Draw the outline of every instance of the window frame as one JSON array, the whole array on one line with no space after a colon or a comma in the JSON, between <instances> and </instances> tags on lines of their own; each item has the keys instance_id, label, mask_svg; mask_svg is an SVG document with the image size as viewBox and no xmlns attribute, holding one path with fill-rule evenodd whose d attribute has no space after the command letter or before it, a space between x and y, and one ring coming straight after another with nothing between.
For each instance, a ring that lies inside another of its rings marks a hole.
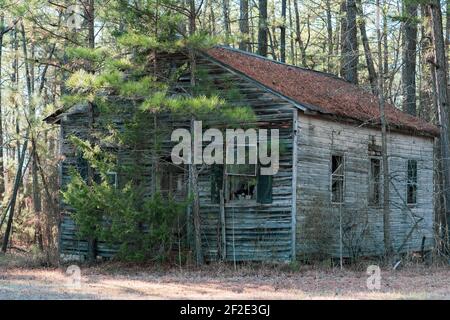
<instances>
[{"instance_id":1,"label":"window frame","mask_svg":"<svg viewBox=\"0 0 450 320\"><path fill-rule=\"evenodd\" d=\"M257 204L257 198L258 174L259 164L231 164L234 166L247 165L251 165L255 167L254 174L238 173L229 172L229 168L230 164L225 163L224 166L224 200L226 205L241 204ZM244 199L240 200L236 199L230 199L230 185L232 177L245 178L249 180L254 178L256 180L253 195L254 193L253 199ZM253 147L255 151L256 160L258 153L258 144L249 144L234 144L235 152L237 152L237 148L244 147L245 152L250 151ZM235 154L234 161L237 161L237 154ZM246 155L246 161L247 159L247 153Z\"/></svg>"},{"instance_id":2,"label":"window frame","mask_svg":"<svg viewBox=\"0 0 450 320\"><path fill-rule=\"evenodd\" d=\"M118 187L118 175L116 171L109 171L105 174L109 177L109 176L113 176L114 178L114 183L113 185L116 190Z\"/></svg>"},{"instance_id":3,"label":"window frame","mask_svg":"<svg viewBox=\"0 0 450 320\"><path fill-rule=\"evenodd\" d=\"M170 161L162 160L160 159L158 164L157 181L157 191L164 197L173 197L179 195L182 197L185 197L187 193L186 187L182 184L186 182L186 170L185 166L181 164L179 165L175 164ZM163 189L164 179L167 179L169 189ZM178 183L181 178L181 188L178 188Z\"/></svg>"},{"instance_id":4,"label":"window frame","mask_svg":"<svg viewBox=\"0 0 450 320\"><path fill-rule=\"evenodd\" d=\"M345 170L345 162L346 164L345 154L336 152L331 154L330 161L329 174L330 174L329 178L330 188L330 201L332 205L341 205L345 203ZM342 177L342 185L341 200L342 201L338 202L333 201L333 177L334 177L337 176ZM343 174L339 175L333 173L333 157L340 157L342 160L342 173Z\"/></svg>"},{"instance_id":5,"label":"window frame","mask_svg":"<svg viewBox=\"0 0 450 320\"><path fill-rule=\"evenodd\" d=\"M383 166L381 157L376 156L373 156L369 157L369 163L368 184L368 205L371 207L375 208L379 208L382 206L383 188L383 183L382 178L383 180L382 171L382 166ZM372 197L371 192L376 189L372 189L372 161L374 161L375 160L379 162L379 175L378 188L379 194L378 201L379 202L375 203L371 201Z\"/></svg>"},{"instance_id":6,"label":"window frame","mask_svg":"<svg viewBox=\"0 0 450 320\"><path fill-rule=\"evenodd\" d=\"M406 162L406 194L405 201L408 207L413 207L417 206L418 202L418 171L419 173L418 166L418 160L414 159L408 159ZM415 165L415 181L410 182L410 175L409 177L410 169L410 163L414 163ZM410 186L414 186L414 202L409 202L409 188Z\"/></svg>"}]
</instances>

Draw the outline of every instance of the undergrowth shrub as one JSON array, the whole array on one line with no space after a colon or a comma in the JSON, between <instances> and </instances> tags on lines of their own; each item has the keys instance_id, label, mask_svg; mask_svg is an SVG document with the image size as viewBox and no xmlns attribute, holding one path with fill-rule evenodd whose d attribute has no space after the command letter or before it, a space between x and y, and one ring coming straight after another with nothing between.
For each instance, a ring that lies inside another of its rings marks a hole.
<instances>
[{"instance_id":1,"label":"undergrowth shrub","mask_svg":"<svg viewBox=\"0 0 450 320\"><path fill-rule=\"evenodd\" d=\"M77 226L77 233L80 238L94 237L105 242L109 245L118 247L118 258L127 261L166 261L169 257L175 243L180 219L187 203L181 203L169 198L163 198L160 194L156 194L150 198L144 198L141 193L129 183L122 188L117 188L109 184L107 180L102 177L102 181L98 183L94 181L88 184L77 172L73 171L71 180L63 194L64 201L74 210L71 215Z\"/></svg>"}]
</instances>

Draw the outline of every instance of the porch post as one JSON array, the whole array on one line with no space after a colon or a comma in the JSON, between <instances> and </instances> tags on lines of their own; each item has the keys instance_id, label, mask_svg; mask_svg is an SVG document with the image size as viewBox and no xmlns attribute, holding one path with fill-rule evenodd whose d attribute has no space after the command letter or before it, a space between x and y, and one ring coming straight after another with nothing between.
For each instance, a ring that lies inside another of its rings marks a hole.
<instances>
[{"instance_id":1,"label":"porch post","mask_svg":"<svg viewBox=\"0 0 450 320\"><path fill-rule=\"evenodd\" d=\"M293 129L292 164L292 197L291 212L291 261L296 261L296 224L297 202L297 193L296 195L297 187L297 156L298 144L297 146L298 138L298 131L297 133L298 125L298 110L294 108L293 115L293 119L292 123Z\"/></svg>"}]
</instances>

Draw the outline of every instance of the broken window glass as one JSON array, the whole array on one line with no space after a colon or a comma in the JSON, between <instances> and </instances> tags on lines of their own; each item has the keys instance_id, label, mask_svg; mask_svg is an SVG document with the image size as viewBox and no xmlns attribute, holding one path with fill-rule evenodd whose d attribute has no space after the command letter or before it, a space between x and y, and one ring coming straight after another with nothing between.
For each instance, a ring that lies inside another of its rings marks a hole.
<instances>
[{"instance_id":1,"label":"broken window glass","mask_svg":"<svg viewBox=\"0 0 450 320\"><path fill-rule=\"evenodd\" d=\"M408 160L407 167L407 204L411 204L413 205L417 203L417 161L415 160Z\"/></svg>"},{"instance_id":2,"label":"broken window glass","mask_svg":"<svg viewBox=\"0 0 450 320\"><path fill-rule=\"evenodd\" d=\"M381 202L381 163L380 159L376 158L371 158L370 161L369 184L369 205L374 206L379 206Z\"/></svg>"},{"instance_id":3,"label":"broken window glass","mask_svg":"<svg viewBox=\"0 0 450 320\"><path fill-rule=\"evenodd\" d=\"M331 199L332 203L338 204L343 203L344 197L344 160L343 156L339 155L332 155L331 164Z\"/></svg>"}]
</instances>

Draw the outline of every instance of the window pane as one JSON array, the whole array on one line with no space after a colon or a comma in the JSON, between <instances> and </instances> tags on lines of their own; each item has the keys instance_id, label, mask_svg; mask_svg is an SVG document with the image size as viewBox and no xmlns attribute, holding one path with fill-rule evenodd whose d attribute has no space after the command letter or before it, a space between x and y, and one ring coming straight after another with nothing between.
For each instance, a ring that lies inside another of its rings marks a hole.
<instances>
[{"instance_id":1,"label":"window pane","mask_svg":"<svg viewBox=\"0 0 450 320\"><path fill-rule=\"evenodd\" d=\"M407 188L407 204L416 204L417 202L417 161L415 160L408 160L407 167L407 184L406 182Z\"/></svg>"},{"instance_id":2,"label":"window pane","mask_svg":"<svg viewBox=\"0 0 450 320\"><path fill-rule=\"evenodd\" d=\"M242 176L228 176L228 200L254 200L256 193L256 178L252 177Z\"/></svg>"},{"instance_id":3,"label":"window pane","mask_svg":"<svg viewBox=\"0 0 450 320\"><path fill-rule=\"evenodd\" d=\"M342 203L344 199L344 160L342 156L337 155L333 155L331 161L331 193L332 191L331 199L332 203Z\"/></svg>"},{"instance_id":4,"label":"window pane","mask_svg":"<svg viewBox=\"0 0 450 320\"><path fill-rule=\"evenodd\" d=\"M334 178L332 182L332 202L335 203L342 203L343 201L343 179L341 178Z\"/></svg>"},{"instance_id":5,"label":"window pane","mask_svg":"<svg viewBox=\"0 0 450 320\"><path fill-rule=\"evenodd\" d=\"M381 163L380 159L371 159L370 165L369 180L369 204L374 205L378 205L380 204L381 194Z\"/></svg>"},{"instance_id":6,"label":"window pane","mask_svg":"<svg viewBox=\"0 0 450 320\"><path fill-rule=\"evenodd\" d=\"M413 184L408 184L407 189L407 203L410 204L415 204L417 199L416 198L417 186Z\"/></svg>"},{"instance_id":7,"label":"window pane","mask_svg":"<svg viewBox=\"0 0 450 320\"><path fill-rule=\"evenodd\" d=\"M417 161L415 160L408 160L408 182L413 183L417 183Z\"/></svg>"},{"instance_id":8,"label":"window pane","mask_svg":"<svg viewBox=\"0 0 450 320\"><path fill-rule=\"evenodd\" d=\"M183 167L165 161L159 165L160 187L160 191L163 196L172 196L177 198L180 197L180 198L184 197L185 190L184 185L184 180L185 172Z\"/></svg>"},{"instance_id":9,"label":"window pane","mask_svg":"<svg viewBox=\"0 0 450 320\"><path fill-rule=\"evenodd\" d=\"M343 175L343 157L341 156L332 156L332 173L338 175Z\"/></svg>"}]
</instances>

